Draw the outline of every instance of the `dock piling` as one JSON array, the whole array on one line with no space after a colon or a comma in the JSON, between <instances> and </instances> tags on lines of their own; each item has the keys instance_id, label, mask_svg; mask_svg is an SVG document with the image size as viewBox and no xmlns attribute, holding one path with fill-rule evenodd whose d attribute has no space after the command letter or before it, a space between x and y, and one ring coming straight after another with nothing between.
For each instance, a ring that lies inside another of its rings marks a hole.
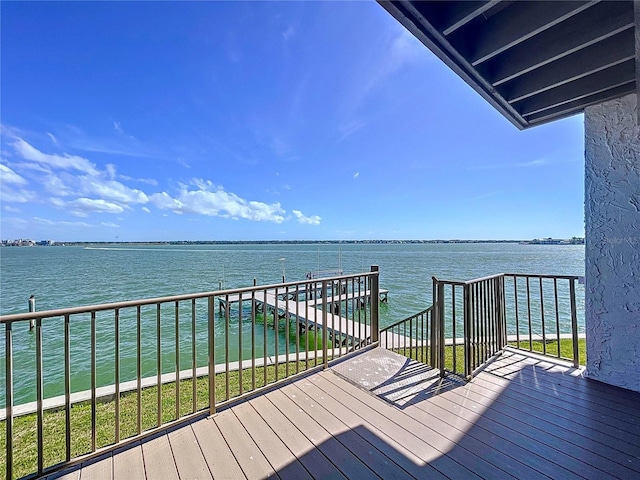
<instances>
[{"instance_id":1,"label":"dock piling","mask_svg":"<svg viewBox=\"0 0 640 480\"><path fill-rule=\"evenodd\" d=\"M36 310L35 295L32 294L29 298L28 301L28 308L30 313L35 312ZM29 329L30 331L34 329L35 327L35 321L36 320L32 319L29 322Z\"/></svg>"}]
</instances>

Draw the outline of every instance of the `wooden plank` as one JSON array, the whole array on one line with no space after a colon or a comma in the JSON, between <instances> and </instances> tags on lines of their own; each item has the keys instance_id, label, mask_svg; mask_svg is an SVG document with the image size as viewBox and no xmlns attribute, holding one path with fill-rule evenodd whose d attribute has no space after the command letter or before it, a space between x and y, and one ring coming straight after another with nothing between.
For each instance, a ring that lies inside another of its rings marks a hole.
<instances>
[{"instance_id":1,"label":"wooden plank","mask_svg":"<svg viewBox=\"0 0 640 480\"><path fill-rule=\"evenodd\" d=\"M359 413L368 422L385 431L397 441L403 444L424 462L429 464L449 478L483 478L476 466L483 467L483 461L475 456L455 455L455 458L446 454L455 446L454 442L445 439L439 434L423 426L416 426L414 420L405 414L365 391L341 379L331 372L324 372L308 379L323 389L328 382L344 391L347 395L342 395L343 403ZM473 470L468 469L465 465L470 466Z\"/></svg>"},{"instance_id":2,"label":"wooden plank","mask_svg":"<svg viewBox=\"0 0 640 480\"><path fill-rule=\"evenodd\" d=\"M112 455L107 455L109 456L99 458L82 464L82 468L80 474L80 480L112 480L113 474Z\"/></svg>"},{"instance_id":3,"label":"wooden plank","mask_svg":"<svg viewBox=\"0 0 640 480\"><path fill-rule=\"evenodd\" d=\"M250 403L260 415L271 427L281 440L304 467L316 478L345 478L336 467L322 452L317 449L305 435L285 416L275 406L265 395L252 399Z\"/></svg>"},{"instance_id":4,"label":"wooden plank","mask_svg":"<svg viewBox=\"0 0 640 480\"><path fill-rule=\"evenodd\" d=\"M359 425L354 429L349 427L320 404L306 395L300 389L293 385L288 385L281 389L282 393L292 400L302 410L312 413L312 417L339 441L378 475L385 479L406 479L410 474L403 469L385 455L383 450L378 450L357 432L367 429L365 425Z\"/></svg>"},{"instance_id":5,"label":"wooden plank","mask_svg":"<svg viewBox=\"0 0 640 480\"><path fill-rule=\"evenodd\" d=\"M564 429L572 435L580 435L591 438L617 449L636 458L640 458L640 445L627 442L625 435L619 435L623 438L618 438L593 428L593 424L589 425L578 424L571 415L559 415L553 412L547 407L540 408L540 402L530 399L527 395L518 393L511 390L502 393L492 395L490 390L482 385L470 386L466 395L488 406L494 403L504 412L508 412L515 418L527 416L538 422L555 425L560 428Z\"/></svg>"},{"instance_id":6,"label":"wooden plank","mask_svg":"<svg viewBox=\"0 0 640 480\"><path fill-rule=\"evenodd\" d=\"M580 406L578 400L569 396L565 396L564 389L558 390L556 383L551 383L546 387L539 382L544 377L539 376L531 376L531 382L521 376L509 383L509 390L506 395L506 399L512 399L536 407L544 406L546 411L552 415L570 418L574 424L597 430L602 433L632 444L640 445L640 437L637 433L638 419L636 415L630 414L622 415L618 418L607 415L600 414L590 409L588 404ZM483 380L494 383L501 380L493 376L482 376ZM545 390L552 389L556 391L556 395L549 395ZM534 378L537 383L533 386ZM627 424L623 423L626 417Z\"/></svg>"},{"instance_id":7,"label":"wooden plank","mask_svg":"<svg viewBox=\"0 0 640 480\"><path fill-rule=\"evenodd\" d=\"M525 424L532 428L536 428L558 437L564 438L569 442L591 451L595 454L600 455L613 460L622 465L637 469L640 473L640 462L635 455L628 454L617 448L612 448L620 443L625 443L620 440L604 435L590 435L580 434L554 422L550 421L541 421L546 415L546 408L542 409L541 416L527 415L523 415L523 411L501 404L500 411ZM474 380L474 384L479 387L485 389L495 389L496 385L479 377ZM526 411L531 412L526 406Z\"/></svg>"},{"instance_id":8,"label":"wooden plank","mask_svg":"<svg viewBox=\"0 0 640 480\"><path fill-rule=\"evenodd\" d=\"M77 465L69 469L63 470L53 473L46 477L47 480L79 480L81 473L81 465Z\"/></svg>"},{"instance_id":9,"label":"wooden plank","mask_svg":"<svg viewBox=\"0 0 640 480\"><path fill-rule=\"evenodd\" d=\"M221 434L217 426L210 417L199 421L193 422L191 426L197 439L205 459L214 478L231 478L235 479L246 478L233 454Z\"/></svg>"},{"instance_id":10,"label":"wooden plank","mask_svg":"<svg viewBox=\"0 0 640 480\"><path fill-rule=\"evenodd\" d=\"M533 405L526 405L522 406L521 402L513 402L512 406L502 401L503 392L494 392L494 398L490 398L490 390L483 387L471 386L462 394L458 392L449 392L443 397L448 398L450 393L453 402L459 402L461 398L455 398L455 395L463 395L464 401L471 405L476 401L480 406L475 408L485 408L482 420L477 421L481 425L486 421L494 421L502 424L506 428L513 429L520 419L534 417L534 422L543 423L549 422L549 410L545 407L537 407ZM607 466L615 470L615 466L602 457L587 450L576 446L571 443L572 434L562 438L549 435L536 428L524 428L524 433L533 440L544 442L560 451L558 455L543 448L545 457L566 466L576 473L590 477L597 475L598 479L607 475L595 470L591 467L600 468ZM490 427L495 432L504 430L492 423ZM537 445L526 439L520 444ZM576 462L571 458L564 457L565 453L572 455ZM625 468L622 472L632 473ZM477 393L474 389L478 389ZM568 420L568 424L572 423Z\"/></svg>"},{"instance_id":11,"label":"wooden plank","mask_svg":"<svg viewBox=\"0 0 640 480\"><path fill-rule=\"evenodd\" d=\"M499 435L496 430L482 428L479 424L460 417L443 408L437 409L430 404L436 401L434 397L427 402L421 402L407 407L405 411L419 422L426 422L442 431L458 430L462 435L456 445L474 453L501 470L521 480L528 479L534 480L546 475L552 478L579 479L580 477L571 472L556 468L551 471L545 471L545 467L548 463L545 458L534 453L525 448L515 439L508 435ZM479 421L483 417L478 414L475 420Z\"/></svg>"},{"instance_id":12,"label":"wooden plank","mask_svg":"<svg viewBox=\"0 0 640 480\"><path fill-rule=\"evenodd\" d=\"M256 442L258 446L278 475L281 479L310 479L312 478L307 471L287 447L273 431L271 428L249 403L243 403L233 408L235 414L249 434Z\"/></svg>"},{"instance_id":13,"label":"wooden plank","mask_svg":"<svg viewBox=\"0 0 640 480\"><path fill-rule=\"evenodd\" d=\"M161 478L165 480L173 479L178 480L179 478L173 455L167 435L163 433L149 441L142 442L142 448L146 478L152 479Z\"/></svg>"},{"instance_id":14,"label":"wooden plank","mask_svg":"<svg viewBox=\"0 0 640 480\"><path fill-rule=\"evenodd\" d=\"M348 478L381 478L372 470L360 459L315 421L310 412L305 412L280 391L276 390L269 394L269 400L294 424L303 432L315 447L319 450ZM336 432L335 435L343 432Z\"/></svg>"},{"instance_id":15,"label":"wooden plank","mask_svg":"<svg viewBox=\"0 0 640 480\"><path fill-rule=\"evenodd\" d=\"M603 455L603 449L608 448L612 453L617 450L592 441L591 448L585 448L576 444L574 438L579 436L558 428L552 433L543 427L549 424L536 419L532 420L525 412L513 411L494 404L487 408L473 401L470 395L464 394L465 403L464 407L458 406L459 399L443 397L434 398L428 405L425 401L416 407L439 415L438 409L444 408L457 418L473 422L476 427L488 429L492 432L512 440L522 447L532 450L531 446L537 442L545 445L545 449L539 449L547 463L554 461L572 471L568 473L556 467L540 471L547 474L552 473L554 477L568 478L573 472L580 473L586 467L582 465L575 467L575 460L561 461L565 454L583 463L607 473L594 472L600 479L610 474L618 478L631 478L639 473L630 468L635 459L618 451L613 457L619 460L610 459ZM558 450L560 455L548 454L547 447ZM543 414L547 409L541 408ZM482 411L481 416L476 411ZM495 448L501 448L497 443Z\"/></svg>"},{"instance_id":16,"label":"wooden plank","mask_svg":"<svg viewBox=\"0 0 640 480\"><path fill-rule=\"evenodd\" d=\"M585 378L581 376L576 376L569 374L574 370L564 368L552 362L544 361L530 362L531 368L523 369L522 374L533 374L533 370L542 373L549 373L554 375L549 376L549 381L556 385L562 385L564 393L569 394L573 395L579 393L588 394L590 400L605 406L611 409L627 414L629 413L640 416L640 393Z\"/></svg>"},{"instance_id":17,"label":"wooden plank","mask_svg":"<svg viewBox=\"0 0 640 480\"><path fill-rule=\"evenodd\" d=\"M113 455L113 476L114 480L119 480L140 479L145 478L145 473L142 449L140 442L131 446L120 450L116 450Z\"/></svg>"},{"instance_id":18,"label":"wooden plank","mask_svg":"<svg viewBox=\"0 0 640 480\"><path fill-rule=\"evenodd\" d=\"M441 479L446 479L446 477L430 465L424 462L402 444L398 442L384 431L367 422L355 412L339 401L343 392L337 389L333 390L329 383L326 390L319 388L317 384L305 380L294 383L295 387L328 410L350 428L355 429L364 425L367 428L361 428L356 431L364 438L387 457L406 471L408 475L418 478Z\"/></svg>"},{"instance_id":19,"label":"wooden plank","mask_svg":"<svg viewBox=\"0 0 640 480\"><path fill-rule=\"evenodd\" d=\"M256 444L244 429L242 425L231 409L227 409L214 416L213 420L219 429L247 478L277 478L275 472Z\"/></svg>"},{"instance_id":20,"label":"wooden plank","mask_svg":"<svg viewBox=\"0 0 640 480\"><path fill-rule=\"evenodd\" d=\"M179 476L181 480L192 479L214 479L209 469L194 433L190 426L186 426L169 432L168 437L171 447Z\"/></svg>"},{"instance_id":21,"label":"wooden plank","mask_svg":"<svg viewBox=\"0 0 640 480\"><path fill-rule=\"evenodd\" d=\"M475 448L476 443L470 439L476 438L495 451L488 452L484 449L477 451L490 461L507 457L503 468L510 467L509 471L519 478L526 476L533 478L543 475L552 478L574 479L578 480L584 477L576 473L568 466L580 462L526 435L531 431L526 429L524 433L512 426L515 422L504 424L497 421L489 415L490 409L474 402L464 392L450 391L451 395L436 396L428 402L422 402L410 408L412 415L418 416L415 410L421 410L431 418L437 417L448 423L455 424L466 432L462 444ZM448 400L455 394L464 399L464 408L459 405L460 399ZM518 474L518 463L523 467L522 473ZM592 470L580 465L578 469Z\"/></svg>"},{"instance_id":22,"label":"wooden plank","mask_svg":"<svg viewBox=\"0 0 640 480\"><path fill-rule=\"evenodd\" d=\"M558 412L564 410L574 415L581 415L598 421L611 427L628 432L638 438L634 439L640 443L640 410L630 407L611 405L612 401L604 394L597 391L577 391L567 387L555 379L555 375L539 371L523 370L522 374L509 383L513 388L533 398L549 403L553 403ZM549 395L543 388L546 383L555 390L556 395ZM485 381L491 381L489 376Z\"/></svg>"}]
</instances>

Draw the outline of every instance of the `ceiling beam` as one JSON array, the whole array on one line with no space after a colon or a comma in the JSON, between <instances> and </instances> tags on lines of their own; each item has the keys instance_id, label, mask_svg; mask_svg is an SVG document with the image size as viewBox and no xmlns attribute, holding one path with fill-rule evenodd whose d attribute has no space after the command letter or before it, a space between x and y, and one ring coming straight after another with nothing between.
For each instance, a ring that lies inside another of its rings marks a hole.
<instances>
[{"instance_id":1,"label":"ceiling beam","mask_svg":"<svg viewBox=\"0 0 640 480\"><path fill-rule=\"evenodd\" d=\"M516 102L567 83L635 58L634 37L634 29L628 29L617 35L566 56L562 60L562 65L558 65L558 61L550 63L531 72L525 76L519 77L502 85L498 90L511 103Z\"/></svg>"},{"instance_id":2,"label":"ceiling beam","mask_svg":"<svg viewBox=\"0 0 640 480\"><path fill-rule=\"evenodd\" d=\"M633 14L633 8L629 2L614 2L604 1L581 13L567 20L561 25L545 31L534 37L512 48L478 67L479 72L489 79L494 86L499 85L542 66L623 31L634 27Z\"/></svg>"},{"instance_id":3,"label":"ceiling beam","mask_svg":"<svg viewBox=\"0 0 640 480\"><path fill-rule=\"evenodd\" d=\"M605 91L582 98L582 99L571 102L527 116L527 120L531 127L574 115L581 112L587 106L597 104L621 97L634 91L634 84L631 82Z\"/></svg>"},{"instance_id":4,"label":"ceiling beam","mask_svg":"<svg viewBox=\"0 0 640 480\"><path fill-rule=\"evenodd\" d=\"M564 85L551 90L515 103L513 105L525 119L528 116L564 103L568 103L605 90L627 84L635 81L635 60L631 60Z\"/></svg>"},{"instance_id":5,"label":"ceiling beam","mask_svg":"<svg viewBox=\"0 0 640 480\"><path fill-rule=\"evenodd\" d=\"M558 24L597 3L596 1L583 1L549 2L530 1L515 2L485 21L460 29L449 37L451 44L455 47L475 66L512 47ZM474 38L475 42L469 42L468 38Z\"/></svg>"},{"instance_id":6,"label":"ceiling beam","mask_svg":"<svg viewBox=\"0 0 640 480\"><path fill-rule=\"evenodd\" d=\"M453 4L450 15L444 23L443 33L446 37L472 20L490 9L500 2L502 0L491 0L482 2L476 1L462 2L453 2Z\"/></svg>"}]
</instances>

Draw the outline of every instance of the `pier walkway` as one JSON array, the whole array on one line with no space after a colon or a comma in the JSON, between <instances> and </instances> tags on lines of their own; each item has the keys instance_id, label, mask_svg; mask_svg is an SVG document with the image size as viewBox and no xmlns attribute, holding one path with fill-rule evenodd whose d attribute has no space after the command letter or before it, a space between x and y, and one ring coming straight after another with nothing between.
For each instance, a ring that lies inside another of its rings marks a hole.
<instances>
[{"instance_id":1,"label":"pier walkway","mask_svg":"<svg viewBox=\"0 0 640 480\"><path fill-rule=\"evenodd\" d=\"M321 296L320 289L311 289L313 298L302 300L297 299L304 290L279 290L273 289L251 293L252 294L243 293L232 295L219 299L221 311L241 302L255 302L258 308L266 308L273 312L277 310L279 318L294 318L301 327L310 328L321 330L326 322L329 333L341 339L341 343L346 340L351 341L352 345L361 344L371 338L371 330L366 321L354 321L340 315L343 302L356 301L358 306L362 306L369 301L371 294L370 290L366 290L341 293L337 295L327 295L326 299ZM388 290L380 289L378 299L382 302L387 302ZM323 315L323 311L319 309L326 301L327 307L326 320ZM403 342L408 342L408 338L403 340L396 334L396 343Z\"/></svg>"}]
</instances>

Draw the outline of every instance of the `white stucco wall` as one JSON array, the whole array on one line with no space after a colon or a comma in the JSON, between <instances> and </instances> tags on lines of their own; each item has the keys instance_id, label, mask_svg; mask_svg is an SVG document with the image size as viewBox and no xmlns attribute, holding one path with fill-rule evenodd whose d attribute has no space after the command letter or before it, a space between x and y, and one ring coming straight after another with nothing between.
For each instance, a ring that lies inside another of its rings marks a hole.
<instances>
[{"instance_id":1,"label":"white stucco wall","mask_svg":"<svg viewBox=\"0 0 640 480\"><path fill-rule=\"evenodd\" d=\"M586 293L585 316L587 340L587 377L640 392L640 128L637 124L637 95L630 95L585 109L585 161Z\"/></svg>"}]
</instances>

